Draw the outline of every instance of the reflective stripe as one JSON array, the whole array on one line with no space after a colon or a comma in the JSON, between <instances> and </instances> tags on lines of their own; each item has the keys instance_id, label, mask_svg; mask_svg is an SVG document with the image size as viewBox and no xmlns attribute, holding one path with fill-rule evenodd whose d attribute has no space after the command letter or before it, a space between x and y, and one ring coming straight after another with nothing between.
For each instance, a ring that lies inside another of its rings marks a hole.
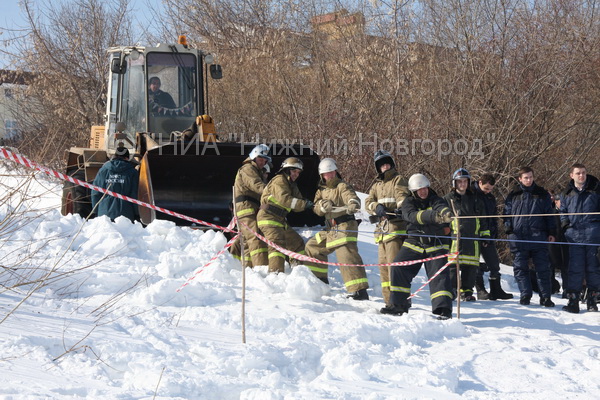
<instances>
[{"instance_id":1,"label":"reflective stripe","mask_svg":"<svg viewBox=\"0 0 600 400\"><path fill-rule=\"evenodd\" d=\"M285 228L285 226L284 224L277 221L271 220L260 220L256 223L259 227L264 226L273 226Z\"/></svg>"},{"instance_id":2,"label":"reflective stripe","mask_svg":"<svg viewBox=\"0 0 600 400\"><path fill-rule=\"evenodd\" d=\"M247 215L254 214L255 214L255 210L252 208L247 208L249 209L244 209L237 211L236 215L239 217L243 217Z\"/></svg>"},{"instance_id":3,"label":"reflective stripe","mask_svg":"<svg viewBox=\"0 0 600 400\"><path fill-rule=\"evenodd\" d=\"M471 255L466 255L460 254L458 258L460 259L458 260L468 260L475 261L479 262L480 257ZM452 256L448 258L450 259L448 260L455 260L456 258L456 256Z\"/></svg>"},{"instance_id":4,"label":"reflective stripe","mask_svg":"<svg viewBox=\"0 0 600 400\"><path fill-rule=\"evenodd\" d=\"M326 274L328 272L328 268L326 267L323 268L323 267L312 266L308 265L308 267L311 271L315 272L324 273Z\"/></svg>"},{"instance_id":5,"label":"reflective stripe","mask_svg":"<svg viewBox=\"0 0 600 400\"><path fill-rule=\"evenodd\" d=\"M300 199L294 198L293 197L291 204L291 209L295 209L296 207L296 205L299 200Z\"/></svg>"},{"instance_id":6,"label":"reflective stripe","mask_svg":"<svg viewBox=\"0 0 600 400\"><path fill-rule=\"evenodd\" d=\"M358 204L360 207L360 203L361 204L359 200L355 199L350 199L348 202L349 204L352 203Z\"/></svg>"},{"instance_id":7,"label":"reflective stripe","mask_svg":"<svg viewBox=\"0 0 600 400\"><path fill-rule=\"evenodd\" d=\"M378 237L375 238L375 242L378 243L385 242L389 240L393 239L400 235L405 235L408 233L404 230L398 230L400 231L395 231L391 233L388 233L384 235L379 234Z\"/></svg>"},{"instance_id":8,"label":"reflective stripe","mask_svg":"<svg viewBox=\"0 0 600 400\"><path fill-rule=\"evenodd\" d=\"M327 242L326 247L326 248L330 248L335 247L341 244L351 242L357 242L357 237L348 236L350 237L345 237L329 242Z\"/></svg>"},{"instance_id":9,"label":"reflective stripe","mask_svg":"<svg viewBox=\"0 0 600 400\"><path fill-rule=\"evenodd\" d=\"M253 250L250 253L251 256L253 256L257 254L262 253L268 252L268 248L264 247L265 248L261 248Z\"/></svg>"},{"instance_id":10,"label":"reflective stripe","mask_svg":"<svg viewBox=\"0 0 600 400\"><path fill-rule=\"evenodd\" d=\"M418 212L416 216L416 219L419 224L424 225L424 223L421 219L422 214L427 210L422 210Z\"/></svg>"},{"instance_id":11,"label":"reflective stripe","mask_svg":"<svg viewBox=\"0 0 600 400\"><path fill-rule=\"evenodd\" d=\"M383 198L378 200L378 203L382 204L383 203L396 203L396 199L394 198Z\"/></svg>"},{"instance_id":12,"label":"reflective stripe","mask_svg":"<svg viewBox=\"0 0 600 400\"><path fill-rule=\"evenodd\" d=\"M268 200L269 201L278 206L285 209L286 211L290 212L291 210L291 208L288 208L279 203L272 195L269 195Z\"/></svg>"},{"instance_id":13,"label":"reflective stripe","mask_svg":"<svg viewBox=\"0 0 600 400\"><path fill-rule=\"evenodd\" d=\"M406 241L403 243L403 247L406 247L412 250L421 254L426 251L422 247L414 245Z\"/></svg>"},{"instance_id":14,"label":"reflective stripe","mask_svg":"<svg viewBox=\"0 0 600 400\"><path fill-rule=\"evenodd\" d=\"M381 285L382 288L389 287L391 286L391 283L388 281L383 282L382 280Z\"/></svg>"},{"instance_id":15,"label":"reflective stripe","mask_svg":"<svg viewBox=\"0 0 600 400\"><path fill-rule=\"evenodd\" d=\"M319 244L324 240L326 239L320 234L323 232L317 232L317 234L315 236L317 243Z\"/></svg>"},{"instance_id":16,"label":"reflective stripe","mask_svg":"<svg viewBox=\"0 0 600 400\"><path fill-rule=\"evenodd\" d=\"M441 296L446 296L452 298L453 298L453 294L451 292L445 291L437 291L439 292L432 293L430 297L432 299L434 299Z\"/></svg>"},{"instance_id":17,"label":"reflective stripe","mask_svg":"<svg viewBox=\"0 0 600 400\"><path fill-rule=\"evenodd\" d=\"M275 251L269 253L268 258L277 257L285 258L285 255L282 253Z\"/></svg>"},{"instance_id":18,"label":"reflective stripe","mask_svg":"<svg viewBox=\"0 0 600 400\"><path fill-rule=\"evenodd\" d=\"M449 250L449 246L447 245L439 245L437 246L436 246L425 248L425 252L430 253L442 250Z\"/></svg>"},{"instance_id":19,"label":"reflective stripe","mask_svg":"<svg viewBox=\"0 0 600 400\"><path fill-rule=\"evenodd\" d=\"M241 257L238 255L236 255L232 254L232 256L236 259L241 261Z\"/></svg>"},{"instance_id":20,"label":"reflective stripe","mask_svg":"<svg viewBox=\"0 0 600 400\"><path fill-rule=\"evenodd\" d=\"M348 287L362 283L368 283L368 279L366 278L360 278L350 281L346 282L345 285L348 289Z\"/></svg>"},{"instance_id":21,"label":"reflective stripe","mask_svg":"<svg viewBox=\"0 0 600 400\"><path fill-rule=\"evenodd\" d=\"M410 294L410 288L403 287L393 286L390 285L390 291L397 292L406 293Z\"/></svg>"}]
</instances>

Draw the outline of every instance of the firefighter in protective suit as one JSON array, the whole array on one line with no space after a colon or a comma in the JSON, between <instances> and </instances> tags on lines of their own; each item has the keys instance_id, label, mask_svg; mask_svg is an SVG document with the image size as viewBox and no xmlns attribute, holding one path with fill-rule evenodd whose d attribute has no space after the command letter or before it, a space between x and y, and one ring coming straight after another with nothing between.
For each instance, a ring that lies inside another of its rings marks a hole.
<instances>
[{"instance_id":1,"label":"firefighter in protective suit","mask_svg":"<svg viewBox=\"0 0 600 400\"><path fill-rule=\"evenodd\" d=\"M354 215L360 208L360 201L354 189L340 178L335 161L329 157L320 161L318 169L321 177L314 201L314 213L325 217L326 229L319 232L306 243L306 255L327 262L327 256L335 251L338 262L346 264L364 264L358 252L357 240L358 232L357 233L358 223ZM364 267L348 266L341 266L340 271L350 298L357 300L369 300L367 291L368 283ZM324 264L305 263L322 282L328 283L328 267Z\"/></svg>"},{"instance_id":2,"label":"firefighter in protective suit","mask_svg":"<svg viewBox=\"0 0 600 400\"><path fill-rule=\"evenodd\" d=\"M260 199L266 185L263 179L263 168L271 161L271 157L268 155L269 147L263 144L259 144L250 152L249 156L243 163L236 175L234 186L235 199L234 199L236 215L239 221L242 222L255 232L259 232L257 222L257 215L260 205ZM267 255L268 251L266 245L244 226L239 224L243 237L245 250L243 265L247 266L268 265L268 260Z\"/></svg>"},{"instance_id":3,"label":"firefighter in protective suit","mask_svg":"<svg viewBox=\"0 0 600 400\"><path fill-rule=\"evenodd\" d=\"M457 291L457 261L460 266L460 275L461 279L460 294L462 301L476 301L473 292L476 281L476 277L479 266L480 252L479 241L473 238L489 238L490 234L488 226L488 219L474 217L485 215L485 206L483 198L477 193L472 191L470 187L471 176L465 168L459 168L453 173L452 182L453 190L443 197L450 206L454 205L459 216L471 216L475 218L454 219L451 224L453 237L460 231L460 249L456 240L452 240L451 253L459 252L458 261L455 256L449 257L450 267L450 274L452 281L453 290Z\"/></svg>"},{"instance_id":4,"label":"firefighter in protective suit","mask_svg":"<svg viewBox=\"0 0 600 400\"><path fill-rule=\"evenodd\" d=\"M378 220L375 231L375 241L378 245L378 264L391 264L400 250L406 235L406 222L402 218L400 209L404 199L410 195L407 179L398 173L393 159L389 152L379 149L374 156L375 167L378 175L365 201L365 206L368 212ZM383 298L385 303L389 305L390 293L390 267L380 266L380 274Z\"/></svg>"},{"instance_id":5,"label":"firefighter in protective suit","mask_svg":"<svg viewBox=\"0 0 600 400\"><path fill-rule=\"evenodd\" d=\"M311 208L315 205L312 201L304 199L295 182L298 178L303 169L303 162L294 156L285 159L279 171L266 186L261 197L261 205L257 216L259 228L267 239L284 248L300 254L304 254L304 242L301 236L287 224L286 217L290 211L300 212ZM268 246L268 258L269 272L284 272L284 264L286 256L275 248Z\"/></svg>"},{"instance_id":6,"label":"firefighter in protective suit","mask_svg":"<svg viewBox=\"0 0 600 400\"><path fill-rule=\"evenodd\" d=\"M241 255L241 242L238 236L238 238L230 248L230 252L234 258L238 259L241 262L243 262L246 267L253 267L251 253L247 244L245 242L244 251L244 260L242 261ZM268 182L268 177L271 171L272 167L271 160L263 166L261 173L265 187ZM268 251L266 244L265 244L253 235L251 235L255 238L260 241L261 245L265 250L260 252L264 255L264 264L260 265L268 265L267 257ZM257 224L255 214L254 224ZM244 218L244 222L247 223L245 219Z\"/></svg>"},{"instance_id":7,"label":"firefighter in protective suit","mask_svg":"<svg viewBox=\"0 0 600 400\"><path fill-rule=\"evenodd\" d=\"M418 260L433 257L447 253L448 247L446 236L449 230L448 225L452 220L452 214L445 200L438 196L430 187L429 179L421 174L416 174L409 177L408 186L413 195L404 200L402 207L402 216L408 222L407 229L408 238L404 242L400 251L393 262L400 262ZM419 271L422 263L405 266L391 266L390 304L380 310L382 314L401 315L408 312L409 308L408 298L410 294L412 281ZM452 317L452 286L449 271L447 268L429 283L432 312L440 319L447 319ZM428 278L433 277L446 263L447 257L425 262L425 267Z\"/></svg>"}]
</instances>

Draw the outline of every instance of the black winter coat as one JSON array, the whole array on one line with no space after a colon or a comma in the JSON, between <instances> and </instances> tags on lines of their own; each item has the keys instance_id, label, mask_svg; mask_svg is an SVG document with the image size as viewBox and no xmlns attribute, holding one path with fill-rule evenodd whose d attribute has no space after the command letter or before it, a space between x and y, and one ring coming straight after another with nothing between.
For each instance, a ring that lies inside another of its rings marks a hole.
<instances>
[{"instance_id":1,"label":"black winter coat","mask_svg":"<svg viewBox=\"0 0 600 400\"><path fill-rule=\"evenodd\" d=\"M482 216L486 214L484 201L480 195L468 188L464 195L460 195L454 190L443 197L450 207L454 203L459 216ZM476 238L480 236L485 237L489 237L490 233L488 227L488 219L484 218L466 218L460 220L460 233L461 237ZM452 230L455 233L457 229L453 221Z\"/></svg>"},{"instance_id":2,"label":"black winter coat","mask_svg":"<svg viewBox=\"0 0 600 400\"><path fill-rule=\"evenodd\" d=\"M472 185L472 190L473 190L480 195L484 203L485 215L497 215L498 211L496 197L491 193L485 193L481 190L477 181L474 181ZM496 218L486 218L491 238L498 238L498 226Z\"/></svg>"},{"instance_id":3,"label":"black winter coat","mask_svg":"<svg viewBox=\"0 0 600 400\"><path fill-rule=\"evenodd\" d=\"M440 224L435 222L436 213L442 214L451 211L446 201L437 195L435 191L430 188L428 197L424 199L419 198L415 192L404 200L402 204L402 217L408 223L407 228L408 240L413 242L428 243L433 243L434 238L427 238L411 237L410 234L438 236L445 236L444 228L449 224Z\"/></svg>"},{"instance_id":4,"label":"black winter coat","mask_svg":"<svg viewBox=\"0 0 600 400\"><path fill-rule=\"evenodd\" d=\"M570 242L579 243L600 243L600 215L591 213L596 213L600 212L600 181L593 176L588 175L587 179L582 191L577 190L572 179L567 188L561 195L561 213L585 213L585 215L561 215L561 225L566 228L565 235Z\"/></svg>"},{"instance_id":5,"label":"black winter coat","mask_svg":"<svg viewBox=\"0 0 600 400\"><path fill-rule=\"evenodd\" d=\"M504 217L504 223L507 234L514 233L519 239L544 240L553 233L556 226L555 220L553 216L529 216L529 214L553 214L553 208L550 195L544 188L534 183L530 187L526 187L520 184L516 185L509 194L505 202L503 215L518 215L515 217Z\"/></svg>"}]
</instances>

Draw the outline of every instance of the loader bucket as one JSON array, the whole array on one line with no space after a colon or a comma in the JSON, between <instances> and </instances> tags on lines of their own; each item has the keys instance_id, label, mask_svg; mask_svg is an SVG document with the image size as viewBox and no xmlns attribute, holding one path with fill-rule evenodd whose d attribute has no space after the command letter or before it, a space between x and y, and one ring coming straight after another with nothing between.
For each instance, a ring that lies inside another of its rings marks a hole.
<instances>
[{"instance_id":1,"label":"loader bucket","mask_svg":"<svg viewBox=\"0 0 600 400\"><path fill-rule=\"evenodd\" d=\"M192 142L179 141L153 148L145 153L141 163L140 174L139 200L201 220L224 226L230 222L232 215L230 206L232 201L232 189L237 171L255 144L200 142ZM319 156L306 146L297 145L285 147L283 154L272 157L274 168L271 177L278 171L283 160L289 156L297 156L304 162L304 170L297 182L301 191L305 198L312 200L317 189ZM140 207L140 216L143 223L148 224L156 218L173 221L179 225L194 225L190 222L158 211ZM290 213L288 220L292 226L312 226L321 224L323 220L309 211L300 213Z\"/></svg>"}]
</instances>

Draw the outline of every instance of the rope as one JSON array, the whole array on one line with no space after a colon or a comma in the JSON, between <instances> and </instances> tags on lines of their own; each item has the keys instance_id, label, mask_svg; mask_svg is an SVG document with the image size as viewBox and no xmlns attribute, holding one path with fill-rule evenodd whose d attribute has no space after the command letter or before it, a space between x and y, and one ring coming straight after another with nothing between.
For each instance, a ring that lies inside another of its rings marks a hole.
<instances>
[{"instance_id":1,"label":"rope","mask_svg":"<svg viewBox=\"0 0 600 400\"><path fill-rule=\"evenodd\" d=\"M30 160L23 156L15 154L8 150L4 147L0 147L0 157L10 160L25 166L42 172L50 176L82 186L138 205L144 207L159 211L172 216L202 225L211 227L222 231L236 233L235 230L224 227L184 215L164 208L149 204L127 196L125 196L77 179L48 168L42 166Z\"/></svg>"}]
</instances>

